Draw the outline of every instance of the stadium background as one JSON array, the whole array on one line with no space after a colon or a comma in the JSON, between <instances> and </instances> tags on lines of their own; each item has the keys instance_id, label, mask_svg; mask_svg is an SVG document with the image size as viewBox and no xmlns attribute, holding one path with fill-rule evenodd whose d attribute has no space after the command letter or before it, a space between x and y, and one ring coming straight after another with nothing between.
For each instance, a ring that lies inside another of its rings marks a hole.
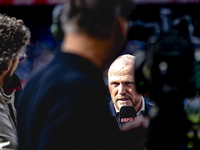
<instances>
[{"instance_id":1,"label":"stadium background","mask_svg":"<svg viewBox=\"0 0 200 150\"><path fill-rule=\"evenodd\" d=\"M23 86L25 85L28 78L31 73L45 64L51 59L55 51L59 48L57 44L50 31L50 27L52 22L52 11L54 7L58 4L65 2L65 0L0 0L0 13L10 15L8 16L13 16L24 21L26 26L30 29L31 33L31 40L30 44L26 47L25 51L27 55L27 59L23 63L19 64L18 69L17 67L16 73L19 77L21 81ZM136 5L136 9L133 12L133 18L141 20L145 22L151 22L159 21L160 17L159 16L159 9L163 7L171 8L173 11L173 18L179 17L184 14L188 14L195 19L197 27L199 26L200 22L200 0L133 0ZM129 40L124 52L125 53L132 53L139 49L143 49L145 44L144 42L133 40Z\"/></svg>"}]
</instances>

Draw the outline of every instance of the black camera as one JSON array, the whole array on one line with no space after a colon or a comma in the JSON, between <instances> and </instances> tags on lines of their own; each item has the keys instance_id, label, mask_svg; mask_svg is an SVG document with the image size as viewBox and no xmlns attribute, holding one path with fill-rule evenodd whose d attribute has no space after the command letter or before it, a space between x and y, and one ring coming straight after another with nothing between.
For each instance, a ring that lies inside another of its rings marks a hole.
<instances>
[{"instance_id":1,"label":"black camera","mask_svg":"<svg viewBox=\"0 0 200 150\"><path fill-rule=\"evenodd\" d=\"M155 22L144 23L138 20L133 22L129 34L129 39L133 39L142 40L147 43L145 51L139 51L135 53L136 58L135 61L135 76L136 88L139 93L143 94L147 94L150 98L158 103L161 103L160 99L166 98L167 99L171 99L171 96L181 100L195 96L197 90L199 90L195 84L196 82L194 66L195 59L194 55L200 43L200 38L194 35L194 27L192 18L188 15L184 15L171 21L172 10L165 8L161 8L160 13L161 23Z\"/></svg>"},{"instance_id":2,"label":"black camera","mask_svg":"<svg viewBox=\"0 0 200 150\"><path fill-rule=\"evenodd\" d=\"M185 15L176 18L172 20L172 10L168 8L160 8L160 22L143 22L140 20L134 20L130 22L131 27L128 36L129 39L133 39L143 41L147 43L144 51L137 51L133 54L136 56L134 70L136 91L141 94L145 94L149 99L155 101L158 108L158 110L151 119L150 124L150 137L147 145L149 150L166 149L184 150L188 148L188 143L191 143L191 139L187 136L190 131L194 131L195 137L192 142L194 142L191 150L197 150L200 146L197 134L200 130L199 122L195 123L188 119L188 115L184 108L184 100L190 98L195 97L200 90L200 39L198 36L197 29L191 16Z\"/></svg>"}]
</instances>

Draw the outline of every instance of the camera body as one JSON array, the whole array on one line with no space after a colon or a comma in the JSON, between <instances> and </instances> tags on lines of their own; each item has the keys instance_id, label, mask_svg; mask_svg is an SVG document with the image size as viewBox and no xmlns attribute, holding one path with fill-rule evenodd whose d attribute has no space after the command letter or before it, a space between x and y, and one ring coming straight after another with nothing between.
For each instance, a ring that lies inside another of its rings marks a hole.
<instances>
[{"instance_id":1,"label":"camera body","mask_svg":"<svg viewBox=\"0 0 200 150\"><path fill-rule=\"evenodd\" d=\"M165 8L161 8L160 13L161 23L155 22L144 23L141 21L135 20L130 31L128 39L133 39L145 41L147 43L145 51L138 51L134 54L136 56L134 69L135 77L135 82L138 93L142 94L146 94L152 100L158 103L158 104L163 102L159 100L164 98L169 99L174 98L178 100L182 100L186 98L190 98L196 95L197 87L195 87L196 80L194 77L195 73L194 66L195 59L194 54L195 54L195 50L199 45L199 38L194 36L194 26L191 17L187 15L171 20L170 17L172 13L170 9ZM134 32L135 31L141 35L146 35L137 37L131 36Z\"/></svg>"},{"instance_id":2,"label":"camera body","mask_svg":"<svg viewBox=\"0 0 200 150\"><path fill-rule=\"evenodd\" d=\"M197 26L194 25L194 20L188 15L184 15L173 20L171 19L172 11L167 8L160 8L160 22L149 22L145 23L140 20L131 21L131 27L127 38L147 42L145 50L141 51L141 50L134 53L135 57L134 72L136 89L139 93L147 96L151 100L155 102L157 108L155 109L153 116L150 112L150 117L149 138L147 142L147 147L149 150L172 149L185 150L192 144L193 150L199 149L200 145L197 135L200 131L200 122L194 122L188 119L188 116L193 116L192 112L191 114L184 110L184 100L190 98L195 97L200 90L200 39L195 31L199 30ZM191 139L186 135L192 131L193 133L193 139Z\"/></svg>"}]
</instances>

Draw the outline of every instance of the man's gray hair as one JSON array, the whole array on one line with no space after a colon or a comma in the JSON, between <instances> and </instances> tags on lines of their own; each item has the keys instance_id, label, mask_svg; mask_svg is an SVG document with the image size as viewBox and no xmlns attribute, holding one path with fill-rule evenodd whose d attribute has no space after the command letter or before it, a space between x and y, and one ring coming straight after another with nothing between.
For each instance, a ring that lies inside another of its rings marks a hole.
<instances>
[{"instance_id":1,"label":"man's gray hair","mask_svg":"<svg viewBox=\"0 0 200 150\"><path fill-rule=\"evenodd\" d=\"M134 64L135 56L128 54L123 54L125 55L120 55L120 56L116 58L110 66L108 71L108 75L111 73L109 72L113 72L113 68L115 68L119 66L126 66L131 65L132 67L132 71L135 71L133 70L134 68Z\"/></svg>"},{"instance_id":2,"label":"man's gray hair","mask_svg":"<svg viewBox=\"0 0 200 150\"><path fill-rule=\"evenodd\" d=\"M134 62L135 56L134 56L130 54L123 54L125 55L121 55L117 58L116 58L115 62L119 62L125 65L127 65Z\"/></svg>"}]
</instances>

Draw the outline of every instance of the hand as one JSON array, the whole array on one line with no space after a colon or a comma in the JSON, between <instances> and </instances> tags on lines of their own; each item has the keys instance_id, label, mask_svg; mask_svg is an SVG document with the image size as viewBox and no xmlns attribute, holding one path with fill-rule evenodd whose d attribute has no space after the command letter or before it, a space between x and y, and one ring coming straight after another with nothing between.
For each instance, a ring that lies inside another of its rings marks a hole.
<instances>
[{"instance_id":1,"label":"hand","mask_svg":"<svg viewBox=\"0 0 200 150\"><path fill-rule=\"evenodd\" d=\"M136 120L129 122L125 123L121 126L121 130L123 135L123 137L126 141L127 144L129 148L133 148L135 150L144 150L146 149L145 146L147 140L148 134L147 128L149 124L149 118L145 117L141 117Z\"/></svg>"}]
</instances>

